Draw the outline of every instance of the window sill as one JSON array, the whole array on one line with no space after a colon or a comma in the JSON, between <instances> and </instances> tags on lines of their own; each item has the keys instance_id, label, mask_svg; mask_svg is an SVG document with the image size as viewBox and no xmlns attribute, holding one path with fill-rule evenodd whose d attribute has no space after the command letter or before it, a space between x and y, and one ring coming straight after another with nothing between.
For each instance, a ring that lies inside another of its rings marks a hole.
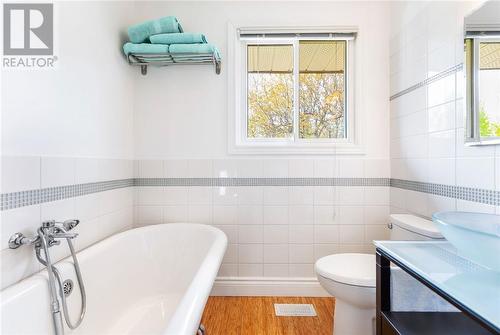
<instances>
[{"instance_id":1,"label":"window sill","mask_svg":"<svg viewBox=\"0 0 500 335\"><path fill-rule=\"evenodd\" d=\"M234 155L364 155L364 148L359 144L347 143L304 144L297 144L293 145L287 144L269 144L250 143L246 144L238 144L230 146L229 150L229 154Z\"/></svg>"}]
</instances>

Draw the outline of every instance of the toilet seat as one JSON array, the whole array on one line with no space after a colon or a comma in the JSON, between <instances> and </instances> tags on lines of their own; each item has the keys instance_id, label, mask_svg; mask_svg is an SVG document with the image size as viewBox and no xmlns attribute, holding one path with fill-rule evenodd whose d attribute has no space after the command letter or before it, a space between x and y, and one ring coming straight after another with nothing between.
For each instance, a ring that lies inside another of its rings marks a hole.
<instances>
[{"instance_id":1,"label":"toilet seat","mask_svg":"<svg viewBox=\"0 0 500 335\"><path fill-rule=\"evenodd\" d=\"M317 261L315 266L318 274L325 278L341 283L350 285L374 288L376 285L376 264L375 255L370 254L352 253L346 253L344 254L335 254L321 258Z\"/></svg>"}]
</instances>

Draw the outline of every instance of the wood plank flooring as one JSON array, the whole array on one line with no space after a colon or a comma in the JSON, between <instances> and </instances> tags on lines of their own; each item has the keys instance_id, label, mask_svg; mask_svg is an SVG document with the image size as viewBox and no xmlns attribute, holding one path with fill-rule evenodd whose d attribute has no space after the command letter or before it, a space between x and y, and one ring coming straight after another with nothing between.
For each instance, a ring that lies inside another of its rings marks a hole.
<instances>
[{"instance_id":1,"label":"wood plank flooring","mask_svg":"<svg viewBox=\"0 0 500 335\"><path fill-rule=\"evenodd\" d=\"M208 335L324 335L332 335L333 326L334 299L321 297L224 297L212 296L207 302L202 319ZM274 310L274 303L313 304L317 313L317 317L276 317Z\"/></svg>"}]
</instances>

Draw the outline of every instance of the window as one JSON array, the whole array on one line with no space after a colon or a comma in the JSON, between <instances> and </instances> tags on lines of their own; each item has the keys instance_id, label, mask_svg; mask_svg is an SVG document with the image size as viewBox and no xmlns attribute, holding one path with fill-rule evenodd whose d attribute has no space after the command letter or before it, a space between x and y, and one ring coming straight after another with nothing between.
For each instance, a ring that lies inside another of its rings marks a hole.
<instances>
[{"instance_id":1,"label":"window","mask_svg":"<svg viewBox=\"0 0 500 335\"><path fill-rule=\"evenodd\" d=\"M354 33L247 33L240 31L238 35L238 43L240 62L239 72L240 92L240 102L236 109L235 140L237 145L249 147L269 148L300 148L300 153L312 148L332 151L338 144L354 144L353 89L353 51ZM280 150L290 154L291 150ZM274 149L273 153L280 153Z\"/></svg>"},{"instance_id":2,"label":"window","mask_svg":"<svg viewBox=\"0 0 500 335\"><path fill-rule=\"evenodd\" d=\"M476 37L465 39L466 50L467 96L469 128L469 141L473 143L476 142L480 144L498 143L500 138L500 38Z\"/></svg>"}]
</instances>

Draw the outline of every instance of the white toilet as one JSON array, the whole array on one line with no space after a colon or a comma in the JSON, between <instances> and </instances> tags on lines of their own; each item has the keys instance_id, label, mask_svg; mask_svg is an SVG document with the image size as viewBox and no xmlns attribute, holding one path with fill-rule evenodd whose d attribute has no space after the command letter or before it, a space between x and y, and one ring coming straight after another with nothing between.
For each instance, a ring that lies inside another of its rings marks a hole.
<instances>
[{"instance_id":1,"label":"white toilet","mask_svg":"<svg viewBox=\"0 0 500 335\"><path fill-rule=\"evenodd\" d=\"M375 254L350 253L330 255L319 259L314 266L319 281L325 290L335 297L334 335L370 335L374 333L376 278L376 267ZM390 218L390 222L388 226L391 230L390 235L390 240L430 240L443 238L433 222L422 218L407 214L392 214Z\"/></svg>"}]
</instances>

